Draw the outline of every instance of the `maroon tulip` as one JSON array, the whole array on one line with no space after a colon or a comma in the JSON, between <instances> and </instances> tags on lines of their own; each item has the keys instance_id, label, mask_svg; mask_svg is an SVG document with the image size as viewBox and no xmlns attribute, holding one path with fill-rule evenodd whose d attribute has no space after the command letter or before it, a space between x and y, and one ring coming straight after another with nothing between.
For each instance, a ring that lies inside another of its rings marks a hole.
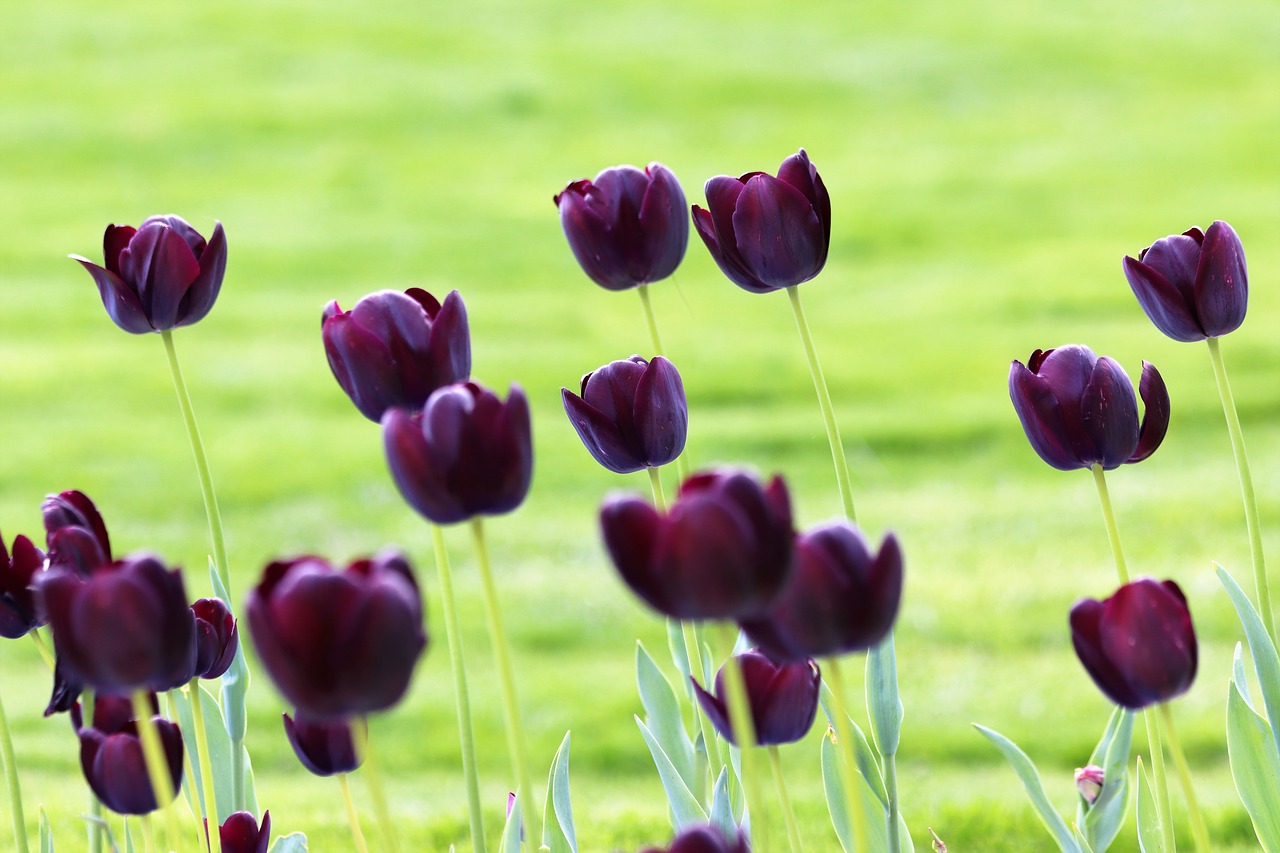
<instances>
[{"instance_id":1,"label":"maroon tulip","mask_svg":"<svg viewBox=\"0 0 1280 853\"><path fill-rule=\"evenodd\" d=\"M433 391L445 385L468 380L472 363L466 307L457 291L451 291L441 303L425 290L413 287L403 293L385 290L361 298L350 312L342 312L336 300L327 304L322 317L322 336L329 363L336 380L364 416L378 423L388 408L420 409Z\"/></svg>"},{"instance_id":2,"label":"maroon tulip","mask_svg":"<svg viewBox=\"0 0 1280 853\"><path fill-rule=\"evenodd\" d=\"M695 826L684 830L674 839L668 848L647 848L640 853L750 853L750 848L745 835L737 832L735 839L729 839L721 830L713 825Z\"/></svg>"},{"instance_id":3,"label":"maroon tulip","mask_svg":"<svg viewBox=\"0 0 1280 853\"><path fill-rule=\"evenodd\" d=\"M764 293L797 285L815 277L826 263L830 238L831 218L830 199L822 181L804 149L783 161L776 178L764 172L750 172L739 178L718 175L706 183L707 210L694 205L692 211L695 228L724 274L737 285L751 292Z\"/></svg>"},{"instance_id":4,"label":"maroon tulip","mask_svg":"<svg viewBox=\"0 0 1280 853\"><path fill-rule=\"evenodd\" d=\"M849 522L835 522L817 527L796 538L794 571L778 600L761 616L740 623L751 641L776 660L792 662L864 651L880 643L889 634L897 614L903 585L903 557L895 536L888 534L874 555L860 530Z\"/></svg>"},{"instance_id":5,"label":"maroon tulip","mask_svg":"<svg viewBox=\"0 0 1280 853\"><path fill-rule=\"evenodd\" d=\"M195 622L197 651L194 677L212 679L222 676L232 664L238 648L238 625L226 604L219 598L197 600L191 607Z\"/></svg>"},{"instance_id":6,"label":"maroon tulip","mask_svg":"<svg viewBox=\"0 0 1280 853\"><path fill-rule=\"evenodd\" d=\"M564 233L579 264L591 279L608 290L620 291L660 280L671 275L682 260L687 247L689 227L684 193L673 173L660 163L652 163L643 171L631 165L602 170L593 181L580 180L570 184L553 199L559 210Z\"/></svg>"},{"instance_id":7,"label":"maroon tulip","mask_svg":"<svg viewBox=\"0 0 1280 853\"><path fill-rule=\"evenodd\" d=\"M663 614L680 619L735 619L756 616L775 602L790 574L794 536L790 503L785 483L776 475L766 489L750 473L729 469L695 474L686 480L675 503L664 516L639 497L629 495L609 497L601 508L600 517L605 544L623 580L649 605Z\"/></svg>"},{"instance_id":8,"label":"maroon tulip","mask_svg":"<svg viewBox=\"0 0 1280 853\"><path fill-rule=\"evenodd\" d=\"M1140 423L1132 383L1121 367L1111 358L1097 356L1088 348L1077 344L1033 353L1026 366L1015 360L1010 367L1009 394L1030 443L1045 462L1060 470L1090 468L1097 463L1107 470L1146 459L1159 447L1167 431L1170 414L1169 398L1163 379L1153 365L1144 361L1139 389L1146 411Z\"/></svg>"},{"instance_id":9,"label":"maroon tulip","mask_svg":"<svg viewBox=\"0 0 1280 853\"><path fill-rule=\"evenodd\" d=\"M127 815L147 814L157 809L157 799L151 785L131 701L129 698L100 695L95 698L92 727L83 727L78 703L71 711L72 723L79 736L81 766L87 782L100 801L114 812ZM183 765L183 742L179 727L169 720L153 715L152 720L158 732L173 791L179 791ZM153 694L150 699L153 710L159 710Z\"/></svg>"},{"instance_id":10,"label":"maroon tulip","mask_svg":"<svg viewBox=\"0 0 1280 853\"><path fill-rule=\"evenodd\" d=\"M87 576L97 566L112 561L111 545L105 522L92 500L82 492L75 490L66 490L57 495L48 495L41 506L46 538L50 568L64 567L71 568Z\"/></svg>"},{"instance_id":11,"label":"maroon tulip","mask_svg":"<svg viewBox=\"0 0 1280 853\"><path fill-rule=\"evenodd\" d=\"M497 515L513 511L524 499L531 484L533 460L530 416L527 398L517 385L512 386L506 403L487 389L471 382L442 388L433 393L420 413L412 415L397 409L389 410L383 419L384 445L392 476L408 504L431 521L441 525L467 520L479 515Z\"/></svg>"},{"instance_id":12,"label":"maroon tulip","mask_svg":"<svg viewBox=\"0 0 1280 853\"><path fill-rule=\"evenodd\" d=\"M1137 260L1127 256L1122 260L1125 275L1143 310L1160 331L1176 341L1191 342L1227 334L1242 325L1247 308L1248 290L1247 270L1241 241L1229 224L1216 220L1205 233L1197 228L1161 239L1141 251Z\"/></svg>"},{"instance_id":13,"label":"maroon tulip","mask_svg":"<svg viewBox=\"0 0 1280 853\"><path fill-rule=\"evenodd\" d=\"M683 451L687 434L688 408L680 375L671 362L660 356L649 362L636 355L626 360L614 361L583 377L580 396L562 388L562 400L567 415L587 449L602 466L616 473L629 473L670 463Z\"/></svg>"},{"instance_id":14,"label":"maroon tulip","mask_svg":"<svg viewBox=\"0 0 1280 853\"><path fill-rule=\"evenodd\" d=\"M250 812L243 811L231 813L219 828L219 836L223 853L267 853L269 847L271 823L269 811L264 811L261 826Z\"/></svg>"},{"instance_id":15,"label":"maroon tulip","mask_svg":"<svg viewBox=\"0 0 1280 853\"><path fill-rule=\"evenodd\" d=\"M363 743L367 737L367 728L362 718L323 720L306 719L299 710L295 719L284 713L283 720L286 736L300 762L309 772L322 777L352 772L362 764ZM356 743L357 737L360 742L359 748Z\"/></svg>"},{"instance_id":16,"label":"maroon tulip","mask_svg":"<svg viewBox=\"0 0 1280 853\"><path fill-rule=\"evenodd\" d=\"M777 664L766 655L755 649L734 656L742 670L756 735L756 745L767 746L794 742L804 737L811 728L816 716L821 680L817 664L811 659L789 664ZM709 720L719 733L731 743L739 744L729 722L728 697L724 682L726 669L722 666L716 675L714 695L703 689L696 679L692 679L696 695Z\"/></svg>"},{"instance_id":17,"label":"maroon tulip","mask_svg":"<svg viewBox=\"0 0 1280 853\"><path fill-rule=\"evenodd\" d=\"M198 322L208 314L217 298L225 272L227 249L222 223L217 223L208 242L185 221L176 215L148 217L139 227L108 225L104 238L105 266L100 266L80 256L72 255L93 277L98 287L103 304L112 320L125 331L136 334L167 331Z\"/></svg>"},{"instance_id":18,"label":"maroon tulip","mask_svg":"<svg viewBox=\"0 0 1280 853\"><path fill-rule=\"evenodd\" d=\"M1184 594L1174 581L1159 582L1150 578L1141 578L1121 587L1106 600L1082 599L1071 608L1070 623L1074 648L1086 670L1104 694L1119 705L1135 710L1172 699L1190 689L1197 669L1198 646L1190 614Z\"/></svg>"},{"instance_id":19,"label":"maroon tulip","mask_svg":"<svg viewBox=\"0 0 1280 853\"><path fill-rule=\"evenodd\" d=\"M397 703L405 694L415 665L426 646L421 597L408 562L398 553L388 552L356 561L339 571L320 557L304 556L269 564L259 584L251 590L245 607L251 635L263 665L281 693L312 720L332 720L386 709Z\"/></svg>"},{"instance_id":20,"label":"maroon tulip","mask_svg":"<svg viewBox=\"0 0 1280 853\"><path fill-rule=\"evenodd\" d=\"M18 535L14 541L11 555L0 537L0 636L12 639L20 638L46 622L38 612L34 596L33 586L44 566L45 555L24 535Z\"/></svg>"},{"instance_id":21,"label":"maroon tulip","mask_svg":"<svg viewBox=\"0 0 1280 853\"><path fill-rule=\"evenodd\" d=\"M87 578L65 568L49 571L37 591L49 621L59 662L66 669L67 676L104 694L122 694L143 687L162 692L185 683L194 671L196 654L195 627L180 570L168 570L158 558L150 555L134 555L113 563L100 565Z\"/></svg>"}]
</instances>

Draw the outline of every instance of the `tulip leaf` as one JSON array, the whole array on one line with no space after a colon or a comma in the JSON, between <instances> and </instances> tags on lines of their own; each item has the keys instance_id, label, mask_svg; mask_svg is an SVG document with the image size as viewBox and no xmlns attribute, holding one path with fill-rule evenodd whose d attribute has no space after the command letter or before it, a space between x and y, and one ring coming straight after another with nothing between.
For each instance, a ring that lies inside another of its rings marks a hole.
<instances>
[{"instance_id":1,"label":"tulip leaf","mask_svg":"<svg viewBox=\"0 0 1280 853\"><path fill-rule=\"evenodd\" d=\"M733 806L729 788L728 769L722 768L714 786L711 807L710 822L718 828L728 837L732 837L738 831L734 818Z\"/></svg>"},{"instance_id":2,"label":"tulip leaf","mask_svg":"<svg viewBox=\"0 0 1280 853\"><path fill-rule=\"evenodd\" d=\"M682 622L676 619L668 618L666 623L669 649L674 665L682 677L682 681L691 696L692 686L689 681L691 669L685 643Z\"/></svg>"},{"instance_id":3,"label":"tulip leaf","mask_svg":"<svg viewBox=\"0 0 1280 853\"><path fill-rule=\"evenodd\" d=\"M1073 837L1083 853L1097 853L1077 825L1073 824L1071 828L1073 832Z\"/></svg>"},{"instance_id":4,"label":"tulip leaf","mask_svg":"<svg viewBox=\"0 0 1280 853\"><path fill-rule=\"evenodd\" d=\"M843 759L840 748L836 745L834 731L829 727L821 742L821 763L823 782L827 805L831 820L839 841L845 853L869 853L888 850L888 837L884 818L885 808L860 772L856 775L866 828L868 847L866 851L857 850L851 817L848 811L848 800L840 770L840 763Z\"/></svg>"},{"instance_id":5,"label":"tulip leaf","mask_svg":"<svg viewBox=\"0 0 1280 853\"><path fill-rule=\"evenodd\" d=\"M520 853L521 838L523 830L521 812L521 805L518 792L516 798L512 800L500 842L499 853Z\"/></svg>"},{"instance_id":6,"label":"tulip leaf","mask_svg":"<svg viewBox=\"0 0 1280 853\"><path fill-rule=\"evenodd\" d=\"M899 693L895 650L892 632L886 639L869 651L867 658L867 691L868 711L872 732L877 748L882 756L895 755L899 745L901 724L904 717L904 709Z\"/></svg>"},{"instance_id":7,"label":"tulip leaf","mask_svg":"<svg viewBox=\"0 0 1280 853\"><path fill-rule=\"evenodd\" d=\"M1264 850L1270 853L1280 852L1280 811L1275 806L1280 803L1280 756L1277 752L1274 739L1266 721L1252 710L1233 680L1229 687L1227 714L1227 739L1231 770L1241 800L1254 825L1255 833Z\"/></svg>"},{"instance_id":8,"label":"tulip leaf","mask_svg":"<svg viewBox=\"0 0 1280 853\"><path fill-rule=\"evenodd\" d=\"M854 735L854 750L858 769L880 802L879 808L884 811L888 806L888 798L878 760L863 731L852 719L846 715L848 724ZM835 707L835 699L827 683L823 680L820 690L820 704L830 726L836 726Z\"/></svg>"},{"instance_id":9,"label":"tulip leaf","mask_svg":"<svg viewBox=\"0 0 1280 853\"><path fill-rule=\"evenodd\" d=\"M696 765L696 750L684 727L681 708L675 691L642 644L636 643L636 664L637 682L641 700L646 713L647 724L687 787L692 791L702 791L701 781L694 776Z\"/></svg>"},{"instance_id":10,"label":"tulip leaf","mask_svg":"<svg viewBox=\"0 0 1280 853\"><path fill-rule=\"evenodd\" d=\"M1155 803L1150 781L1143 766L1140 755L1137 760L1137 832L1139 847L1142 853L1166 853L1163 836L1161 830L1159 814Z\"/></svg>"},{"instance_id":11,"label":"tulip leaf","mask_svg":"<svg viewBox=\"0 0 1280 853\"><path fill-rule=\"evenodd\" d=\"M694 824L704 824L708 822L707 814L687 786L656 738L642 720L637 716L635 720L653 757L671 809L675 827L678 831Z\"/></svg>"},{"instance_id":12,"label":"tulip leaf","mask_svg":"<svg viewBox=\"0 0 1280 853\"><path fill-rule=\"evenodd\" d=\"M569 776L570 735L567 731L552 761L544 804L542 845L553 853L578 853L570 799ZM556 821L550 820L553 815Z\"/></svg>"},{"instance_id":13,"label":"tulip leaf","mask_svg":"<svg viewBox=\"0 0 1280 853\"><path fill-rule=\"evenodd\" d=\"M1238 641L1235 646L1233 657L1233 674L1232 678L1241 696L1248 705L1250 709L1257 712L1249 690L1243 659L1242 646Z\"/></svg>"},{"instance_id":14,"label":"tulip leaf","mask_svg":"<svg viewBox=\"0 0 1280 853\"><path fill-rule=\"evenodd\" d=\"M1215 564L1215 569L1235 608L1244 628L1256 672L1268 722L1272 731L1273 741L1280 752L1280 734L1277 730L1277 724L1280 720L1280 657L1257 612L1245 593L1228 573L1219 565Z\"/></svg>"},{"instance_id":15,"label":"tulip leaf","mask_svg":"<svg viewBox=\"0 0 1280 853\"><path fill-rule=\"evenodd\" d=\"M135 850L130 825L128 820L124 821L126 853L135 853Z\"/></svg>"},{"instance_id":16,"label":"tulip leaf","mask_svg":"<svg viewBox=\"0 0 1280 853\"><path fill-rule=\"evenodd\" d=\"M39 819L40 849L41 853L54 853L54 841L50 824L47 814L42 805L39 808Z\"/></svg>"},{"instance_id":17,"label":"tulip leaf","mask_svg":"<svg viewBox=\"0 0 1280 853\"><path fill-rule=\"evenodd\" d=\"M214 787L216 817L219 825L236 809L232 808L232 790L231 743L224 726L209 723L219 720L221 713L216 699L201 685L199 691L204 712L205 728ZM193 709L188 689L179 689L168 693L176 711L187 754L186 774L188 782L182 787L194 813L205 816L203 782L198 755L198 747L193 720Z\"/></svg>"},{"instance_id":18,"label":"tulip leaf","mask_svg":"<svg viewBox=\"0 0 1280 853\"><path fill-rule=\"evenodd\" d=\"M308 844L306 836L302 833L296 832L286 836L278 837L270 849L270 853L307 853L308 849Z\"/></svg>"},{"instance_id":19,"label":"tulip leaf","mask_svg":"<svg viewBox=\"0 0 1280 853\"><path fill-rule=\"evenodd\" d=\"M1030 758L1009 739L991 729L975 724L975 728L997 747L1020 779L1038 816L1063 853L1080 853L1081 849L1067 825L1053 807L1044 791L1038 772Z\"/></svg>"},{"instance_id":20,"label":"tulip leaf","mask_svg":"<svg viewBox=\"0 0 1280 853\"><path fill-rule=\"evenodd\" d=\"M1090 850L1100 853L1111 845L1125 822L1128 804L1128 780L1127 767L1131 748L1134 713L1117 705L1098 744L1089 759L1089 763L1103 767L1104 783L1096 801L1087 808L1082 799L1077 816L1078 825L1083 826L1083 835Z\"/></svg>"}]
</instances>

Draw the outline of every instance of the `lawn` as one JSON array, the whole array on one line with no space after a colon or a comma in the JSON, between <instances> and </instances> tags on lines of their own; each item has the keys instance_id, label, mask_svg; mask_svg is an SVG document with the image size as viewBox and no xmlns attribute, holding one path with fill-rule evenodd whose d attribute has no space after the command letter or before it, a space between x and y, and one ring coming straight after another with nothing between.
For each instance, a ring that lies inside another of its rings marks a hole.
<instances>
[{"instance_id":1,"label":"lawn","mask_svg":"<svg viewBox=\"0 0 1280 853\"><path fill-rule=\"evenodd\" d=\"M359 416L331 378L319 337L321 307L383 288L459 289L470 312L476 378L500 390L519 382L533 402L536 472L527 504L488 524L538 776L568 729L580 849L627 852L669 839L665 799L637 729L633 658L637 638L662 660L666 629L617 579L600 546L595 511L604 493L648 484L608 473L589 459L561 410L559 390L608 360L651 352L638 299L594 287L568 253L551 199L566 183L617 163L663 162L679 175L692 204L711 175L772 169L803 145L832 194L833 240L825 272L801 288L850 454L860 521L872 536L896 530L906 553L908 582L896 640L906 717L901 750L903 807L919 850L933 827L955 851L1051 850L1012 773L970 724L979 721L1015 739L1039 762L1055 804L1074 809L1071 769L1084 762L1110 711L1072 653L1065 615L1075 599L1114 590L1112 557L1089 475L1052 471L1031 452L1006 395L1008 365L1037 349L1077 341L1116 358L1136 377L1144 358L1160 367L1173 400L1169 438L1147 463L1114 471L1109 480L1132 572L1176 579L1188 593L1201 642L1201 674L1175 712L1218 851L1257 849L1231 783L1222 724L1231 654L1242 633L1210 566L1217 559L1250 589L1248 549L1235 471L1205 346L1170 342L1140 312L1119 262L1165 234L1227 218L1245 241L1254 287L1246 325L1222 342L1254 467L1268 554L1280 562L1280 338L1280 241L1280 9L1268 0L1056 3L659 0L328 4L298 0L204 4L9 2L0 55L0 436L0 531L38 536L43 495L78 487L103 509L117 552L147 549L188 568L191 595L205 595L208 538L192 462L158 336L130 337L109 322L89 278L66 254L100 255L103 226L176 211L206 233L221 219L231 248L226 285L209 318L175 335L219 489L237 605L269 559L308 551L343 561L395 544L413 557L427 598L432 642L407 701L370 725L407 850L469 849L446 650L428 528L400 499L386 470L378 427ZM681 370L692 407L688 459L695 468L728 461L787 476L802 528L839 515L840 505L816 403L784 294L749 295L725 280L695 236L677 276L652 290L668 354ZM62 849L78 850L85 798L75 737L64 719L42 719L49 677L29 642L0 647L0 692L14 732L30 823L43 803ZM283 700L259 673L249 703L259 799L280 831L305 830L317 851L350 847L336 783L305 774L282 736ZM469 536L448 531L464 622L488 822L496 833L511 781ZM817 733L783 753L809 850L836 850L821 795ZM1113 850L1137 850L1131 822Z\"/></svg>"}]
</instances>

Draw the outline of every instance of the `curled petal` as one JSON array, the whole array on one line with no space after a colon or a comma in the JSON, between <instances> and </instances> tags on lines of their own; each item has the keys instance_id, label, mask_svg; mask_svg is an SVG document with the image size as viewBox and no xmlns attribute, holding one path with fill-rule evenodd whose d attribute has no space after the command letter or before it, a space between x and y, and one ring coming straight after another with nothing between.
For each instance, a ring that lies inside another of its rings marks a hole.
<instances>
[{"instance_id":1,"label":"curled petal","mask_svg":"<svg viewBox=\"0 0 1280 853\"><path fill-rule=\"evenodd\" d=\"M1170 418L1170 399L1164 381L1155 366L1144 361L1139 386L1139 393L1143 401L1145 409L1141 425L1139 442L1133 454L1127 461L1131 463L1142 461L1149 457L1161 444L1167 432Z\"/></svg>"}]
</instances>

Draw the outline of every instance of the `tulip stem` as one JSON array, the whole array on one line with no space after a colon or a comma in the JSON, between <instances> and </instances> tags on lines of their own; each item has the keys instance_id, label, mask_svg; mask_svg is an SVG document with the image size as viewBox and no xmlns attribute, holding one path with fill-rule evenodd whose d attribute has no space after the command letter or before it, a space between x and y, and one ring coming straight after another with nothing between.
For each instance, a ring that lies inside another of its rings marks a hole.
<instances>
[{"instance_id":1,"label":"tulip stem","mask_svg":"<svg viewBox=\"0 0 1280 853\"><path fill-rule=\"evenodd\" d=\"M9 798L16 848L19 853L28 853L28 845L20 785L13 746L6 715L2 704L0 704L0 752L3 758L6 781L9 788Z\"/></svg>"},{"instance_id":2,"label":"tulip stem","mask_svg":"<svg viewBox=\"0 0 1280 853\"><path fill-rule=\"evenodd\" d=\"M472 844L475 853L485 853L486 849L475 748L475 739L471 714L462 640L459 625L450 564L442 527L431 524L441 594L450 661L455 690L455 701L461 748L463 770L466 784Z\"/></svg>"},{"instance_id":3,"label":"tulip stem","mask_svg":"<svg viewBox=\"0 0 1280 853\"><path fill-rule=\"evenodd\" d=\"M55 669L56 661L44 640L38 628L32 628L29 633L43 660L51 671Z\"/></svg>"},{"instance_id":4,"label":"tulip stem","mask_svg":"<svg viewBox=\"0 0 1280 853\"><path fill-rule=\"evenodd\" d=\"M144 850L148 853L153 853L156 849L155 836L150 814L144 814L139 817L139 821L142 828ZM127 819L126 821L126 835L127 833Z\"/></svg>"},{"instance_id":5,"label":"tulip stem","mask_svg":"<svg viewBox=\"0 0 1280 853\"><path fill-rule=\"evenodd\" d=\"M344 801L346 811L356 849L360 853L368 853L368 849L359 821L358 814L351 796L347 773L339 773L338 779Z\"/></svg>"},{"instance_id":6,"label":"tulip stem","mask_svg":"<svg viewBox=\"0 0 1280 853\"><path fill-rule=\"evenodd\" d=\"M1169 703L1161 703L1157 708L1162 724L1164 737L1167 741L1183 791L1188 810L1193 838L1196 849L1205 853L1211 850L1208 831L1195 794L1191 772L1175 728Z\"/></svg>"},{"instance_id":7,"label":"tulip stem","mask_svg":"<svg viewBox=\"0 0 1280 853\"><path fill-rule=\"evenodd\" d=\"M763 801L759 787L759 776L755 771L755 747L758 742L743 670L740 662L733 652L736 642L736 629L732 622L723 622L718 624L722 635L722 642L730 648L724 668L729 728L733 733L740 752L745 814L751 814L752 849L765 850L772 849L765 831L766 824L763 818ZM753 813L750 808L753 803L756 809Z\"/></svg>"},{"instance_id":8,"label":"tulip stem","mask_svg":"<svg viewBox=\"0 0 1280 853\"><path fill-rule=\"evenodd\" d=\"M1094 463L1091 468L1098 494L1112 550L1117 572L1122 585L1129 584L1129 576L1117 525L1105 478L1105 474L1100 464Z\"/></svg>"},{"instance_id":9,"label":"tulip stem","mask_svg":"<svg viewBox=\"0 0 1280 853\"><path fill-rule=\"evenodd\" d=\"M176 811L170 806L176 795L163 746L154 720L148 691L142 688L133 691L132 700L135 723L141 743L145 764L158 809L165 812L170 845L176 846L180 837Z\"/></svg>"},{"instance_id":10,"label":"tulip stem","mask_svg":"<svg viewBox=\"0 0 1280 853\"><path fill-rule=\"evenodd\" d=\"M825 425L833 459L837 481L841 494L845 514L849 521L856 523L856 515L853 498L850 474L834 411L830 394L818 357L801 303L798 286L786 287L796 324L806 355Z\"/></svg>"},{"instance_id":11,"label":"tulip stem","mask_svg":"<svg viewBox=\"0 0 1280 853\"><path fill-rule=\"evenodd\" d=\"M802 853L803 847L791 802L785 784L777 745L771 745L767 747L776 788L787 829L790 849L794 853Z\"/></svg>"},{"instance_id":12,"label":"tulip stem","mask_svg":"<svg viewBox=\"0 0 1280 853\"><path fill-rule=\"evenodd\" d=\"M471 524L492 644L499 669L508 744L518 785L518 796L525 802L534 803L533 789L528 773L523 729L518 705L514 675L507 638L503 624L484 534L483 518L479 516L473 518ZM536 837L541 838L543 834L541 829ZM530 808L530 820L533 812Z\"/></svg>"},{"instance_id":13,"label":"tulip stem","mask_svg":"<svg viewBox=\"0 0 1280 853\"><path fill-rule=\"evenodd\" d=\"M720 767L725 767L725 761L713 728L709 724L702 709L701 704L693 693L691 684L686 684L684 693L689 699L692 707L695 742L698 735L702 737L705 753L709 762L712 747L715 751L715 771L711 775L716 776ZM682 620L680 624L691 676L705 679L705 673L700 652L700 646L697 638L696 623L692 620ZM707 780L714 786L714 779Z\"/></svg>"},{"instance_id":14,"label":"tulip stem","mask_svg":"<svg viewBox=\"0 0 1280 853\"><path fill-rule=\"evenodd\" d=\"M1258 608L1269 637L1276 642L1276 633L1265 566L1258 509L1242 431L1238 413L1229 384L1217 337L1208 337L1207 343L1223 408L1237 469L1243 501L1258 601Z\"/></svg>"},{"instance_id":15,"label":"tulip stem","mask_svg":"<svg viewBox=\"0 0 1280 853\"><path fill-rule=\"evenodd\" d=\"M364 744L364 775L374 807L375 812L386 849L394 853L399 853L400 849L398 839L388 806L385 789L382 783L381 769L372 745L372 737L367 737Z\"/></svg>"},{"instance_id":16,"label":"tulip stem","mask_svg":"<svg viewBox=\"0 0 1280 853\"><path fill-rule=\"evenodd\" d=\"M1164 852L1175 853L1176 849L1172 819L1172 811L1164 765L1163 742L1159 718L1153 707L1146 707L1144 711L1144 721L1147 732L1154 779L1154 795L1159 816Z\"/></svg>"},{"instance_id":17,"label":"tulip stem","mask_svg":"<svg viewBox=\"0 0 1280 853\"><path fill-rule=\"evenodd\" d=\"M859 787L859 772L857 763L852 722L847 709L845 689L838 659L832 655L823 662L823 670L830 684L834 705L836 736L843 755L838 765L846 800L846 806L852 831L854 844L853 849L857 851L870 851L870 840L863 800Z\"/></svg>"},{"instance_id":18,"label":"tulip stem","mask_svg":"<svg viewBox=\"0 0 1280 853\"><path fill-rule=\"evenodd\" d=\"M192 710L192 715L201 783L204 816L207 822L205 829L207 835L206 848L221 853L222 849L219 828L221 823L216 806L216 796L204 714L202 692L198 676L192 678L187 691Z\"/></svg>"},{"instance_id":19,"label":"tulip stem","mask_svg":"<svg viewBox=\"0 0 1280 853\"><path fill-rule=\"evenodd\" d=\"M107 824L103 816L103 805L96 795L90 789L89 796L89 807L90 817L87 821L88 847L89 853L101 853L105 834L107 829ZM81 703L84 717L92 722L96 698L93 689L85 687L81 695Z\"/></svg>"},{"instance_id":20,"label":"tulip stem","mask_svg":"<svg viewBox=\"0 0 1280 853\"><path fill-rule=\"evenodd\" d=\"M647 467L655 508L661 513L666 513L666 502L663 488L657 467Z\"/></svg>"},{"instance_id":21,"label":"tulip stem","mask_svg":"<svg viewBox=\"0 0 1280 853\"><path fill-rule=\"evenodd\" d=\"M658 329L655 314L652 307L649 291L650 284L642 284L636 288L641 302L652 343L654 356L663 356L665 352ZM682 482L688 475L687 464L682 453L675 461L677 476Z\"/></svg>"}]
</instances>

